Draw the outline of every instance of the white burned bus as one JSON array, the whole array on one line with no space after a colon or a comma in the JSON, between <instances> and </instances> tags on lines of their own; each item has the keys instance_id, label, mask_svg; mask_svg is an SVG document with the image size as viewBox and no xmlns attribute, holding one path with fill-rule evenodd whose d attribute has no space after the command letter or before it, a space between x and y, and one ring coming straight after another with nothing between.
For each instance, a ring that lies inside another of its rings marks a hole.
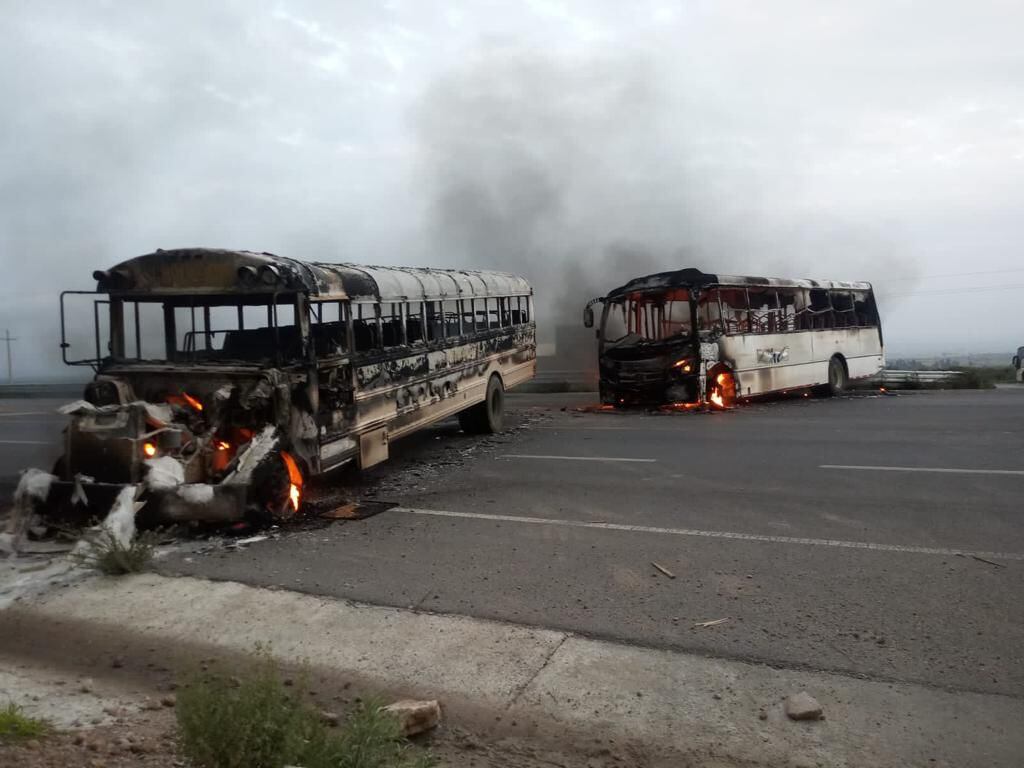
<instances>
[{"instance_id":1,"label":"white burned bus","mask_svg":"<svg viewBox=\"0 0 1024 768\"><path fill-rule=\"evenodd\" d=\"M714 275L691 268L637 278L586 305L584 325L594 326L593 303L603 304L598 333L601 401L612 405L727 405L732 400L775 392L814 388L833 393L842 392L850 380L873 376L884 367L882 334L874 294L870 283Z\"/></svg>"},{"instance_id":2,"label":"white burned bus","mask_svg":"<svg viewBox=\"0 0 1024 768\"><path fill-rule=\"evenodd\" d=\"M516 275L492 272L309 263L265 253L209 249L181 249L152 252L96 273L98 298L93 298L94 356L70 361L64 303L69 291L61 298L62 342L66 364L92 365L98 373L74 408L57 474L69 489L82 476L94 481L85 496L106 485L110 493L128 484L146 484L152 502L144 511L153 519L232 520L251 514L283 517L298 509L303 479L353 461L363 468L387 459L389 441L456 413L467 432L493 432L502 429L504 392L535 375L535 329L531 285Z\"/></svg>"}]
</instances>

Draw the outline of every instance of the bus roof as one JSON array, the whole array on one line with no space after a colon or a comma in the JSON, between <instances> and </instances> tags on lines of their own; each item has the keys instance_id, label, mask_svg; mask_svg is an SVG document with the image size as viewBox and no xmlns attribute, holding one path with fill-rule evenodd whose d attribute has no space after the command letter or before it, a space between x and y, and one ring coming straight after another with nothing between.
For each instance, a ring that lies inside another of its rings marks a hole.
<instances>
[{"instance_id":1,"label":"bus roof","mask_svg":"<svg viewBox=\"0 0 1024 768\"><path fill-rule=\"evenodd\" d=\"M191 248L157 251L124 261L108 270L94 272L98 291L126 297L181 295L265 294L303 292L320 299L379 301L438 300L480 296L532 295L532 287L521 277L505 272L358 265L346 263L307 262L267 253L207 248Z\"/></svg>"},{"instance_id":2,"label":"bus roof","mask_svg":"<svg viewBox=\"0 0 1024 768\"><path fill-rule=\"evenodd\" d=\"M616 298L630 293L653 291L676 287L697 287L716 286L809 288L855 290L873 290L870 282L850 282L804 279L773 278L769 277L725 275L706 273L694 268L686 268L680 270L661 272L634 279L608 293L606 298Z\"/></svg>"}]
</instances>

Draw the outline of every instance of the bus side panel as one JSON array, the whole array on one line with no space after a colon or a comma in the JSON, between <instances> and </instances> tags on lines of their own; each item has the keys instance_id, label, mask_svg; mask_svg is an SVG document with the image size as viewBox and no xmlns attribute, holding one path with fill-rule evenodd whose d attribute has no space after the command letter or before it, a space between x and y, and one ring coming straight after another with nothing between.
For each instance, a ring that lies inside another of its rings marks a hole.
<instances>
[{"instance_id":1,"label":"bus side panel","mask_svg":"<svg viewBox=\"0 0 1024 768\"><path fill-rule=\"evenodd\" d=\"M757 334L726 336L720 340L722 358L731 362L736 370L739 388L738 394L742 396L752 396L819 384L827 380L827 365L816 360L813 351L813 334L809 332L778 334Z\"/></svg>"},{"instance_id":2,"label":"bus side panel","mask_svg":"<svg viewBox=\"0 0 1024 768\"><path fill-rule=\"evenodd\" d=\"M861 328L838 329L815 331L815 358L826 364L834 354L842 355L846 361L849 377L853 379L869 377L877 373L885 365L877 328L865 327Z\"/></svg>"},{"instance_id":3,"label":"bus side panel","mask_svg":"<svg viewBox=\"0 0 1024 768\"><path fill-rule=\"evenodd\" d=\"M721 358L732 362L736 370L741 396L749 396L821 385L828 383L828 362L835 353L844 356L851 379L868 377L877 373L885 365L877 328L852 328L794 332L779 334L753 334L722 337L721 343Z\"/></svg>"},{"instance_id":4,"label":"bus side panel","mask_svg":"<svg viewBox=\"0 0 1024 768\"><path fill-rule=\"evenodd\" d=\"M533 378L535 371L535 332L532 326L523 326L497 336L472 341L442 349L408 349L409 354L373 362L356 362L355 421L349 424L349 433L361 433L386 426L391 437L400 437L430 423L447 417L483 401L490 375L496 372L501 375L506 389Z\"/></svg>"}]
</instances>

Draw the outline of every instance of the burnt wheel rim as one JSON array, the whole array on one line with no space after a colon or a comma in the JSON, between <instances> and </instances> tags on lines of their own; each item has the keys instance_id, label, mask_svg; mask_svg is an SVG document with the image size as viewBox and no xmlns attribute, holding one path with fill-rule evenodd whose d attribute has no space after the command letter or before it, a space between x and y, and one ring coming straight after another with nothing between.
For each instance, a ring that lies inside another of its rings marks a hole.
<instances>
[{"instance_id":1,"label":"burnt wheel rim","mask_svg":"<svg viewBox=\"0 0 1024 768\"><path fill-rule=\"evenodd\" d=\"M841 390L843 386L843 374L841 365L837 360L833 360L830 362L829 377L831 387L835 390Z\"/></svg>"}]
</instances>

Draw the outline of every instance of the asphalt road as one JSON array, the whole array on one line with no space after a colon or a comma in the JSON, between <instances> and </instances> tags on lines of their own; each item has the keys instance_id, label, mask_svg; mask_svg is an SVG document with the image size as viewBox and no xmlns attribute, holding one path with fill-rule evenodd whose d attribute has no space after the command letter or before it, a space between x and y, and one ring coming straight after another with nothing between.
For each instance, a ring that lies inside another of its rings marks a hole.
<instances>
[{"instance_id":1,"label":"asphalt road","mask_svg":"<svg viewBox=\"0 0 1024 768\"><path fill-rule=\"evenodd\" d=\"M509 398L515 429L495 439L468 438L448 423L395 443L393 460L361 477L342 473L316 493L383 499L400 506L365 520L300 527L237 551L188 546L163 564L170 571L396 605L553 627L636 644L966 690L1024 696L1024 520L1024 391L1011 389L828 400L801 399L747 406L728 413L659 415L588 413L559 410L581 396L538 395ZM0 417L5 436L14 417ZM706 629L697 622L728 619Z\"/></svg>"},{"instance_id":2,"label":"asphalt road","mask_svg":"<svg viewBox=\"0 0 1024 768\"><path fill-rule=\"evenodd\" d=\"M57 412L57 408L67 403L68 399L0 399L0 493L8 493L15 483L19 471L28 467L37 467L49 470L60 453L59 442L62 430L68 420Z\"/></svg>"}]
</instances>

